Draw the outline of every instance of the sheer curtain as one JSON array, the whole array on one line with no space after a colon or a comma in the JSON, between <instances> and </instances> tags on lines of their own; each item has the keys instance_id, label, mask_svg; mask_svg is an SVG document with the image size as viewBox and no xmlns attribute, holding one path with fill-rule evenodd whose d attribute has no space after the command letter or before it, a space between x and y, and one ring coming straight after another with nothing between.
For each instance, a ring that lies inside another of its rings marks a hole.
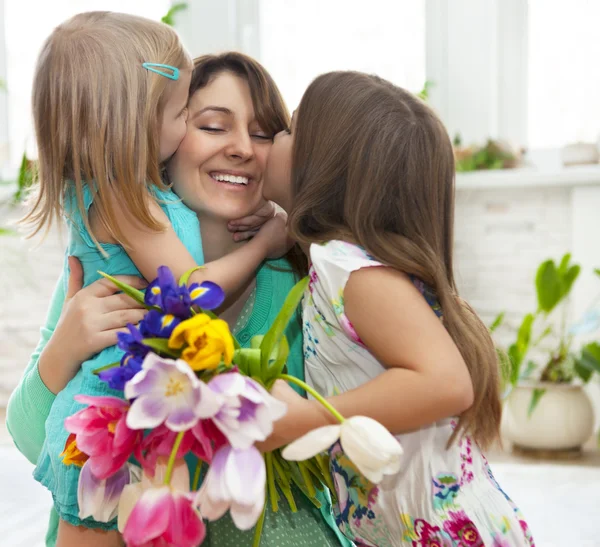
<instances>
[{"instance_id":1,"label":"sheer curtain","mask_svg":"<svg viewBox=\"0 0 600 547\"><path fill-rule=\"evenodd\" d=\"M260 44L261 60L277 82L289 107L296 108L304 90L317 75L327 71L349 69L378 74L396 84L417 92L421 90L425 81L425 2L412 0L371 0L367 2L363 0L260 0Z\"/></svg>"}]
</instances>

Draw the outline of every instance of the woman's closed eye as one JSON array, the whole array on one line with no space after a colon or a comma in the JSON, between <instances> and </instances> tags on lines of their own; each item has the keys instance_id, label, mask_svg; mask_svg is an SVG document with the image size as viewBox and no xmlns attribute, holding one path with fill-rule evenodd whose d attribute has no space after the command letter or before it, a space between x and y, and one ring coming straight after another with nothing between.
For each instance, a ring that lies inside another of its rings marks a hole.
<instances>
[{"instance_id":1,"label":"woman's closed eye","mask_svg":"<svg viewBox=\"0 0 600 547\"><path fill-rule=\"evenodd\" d=\"M270 141L272 142L274 137L273 136L262 133L253 133L255 134L251 134L251 137L258 139L262 141Z\"/></svg>"},{"instance_id":2,"label":"woman's closed eye","mask_svg":"<svg viewBox=\"0 0 600 547\"><path fill-rule=\"evenodd\" d=\"M225 132L225 129L221 128L212 127L208 126L202 126L198 129L205 131L216 133L221 133Z\"/></svg>"}]
</instances>

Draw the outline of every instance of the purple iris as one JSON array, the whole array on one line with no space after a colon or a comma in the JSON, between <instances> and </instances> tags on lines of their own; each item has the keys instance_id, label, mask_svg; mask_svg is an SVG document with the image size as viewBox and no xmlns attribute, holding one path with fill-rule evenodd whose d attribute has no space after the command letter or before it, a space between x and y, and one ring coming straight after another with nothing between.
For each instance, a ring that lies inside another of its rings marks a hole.
<instances>
[{"instance_id":1,"label":"purple iris","mask_svg":"<svg viewBox=\"0 0 600 547\"><path fill-rule=\"evenodd\" d=\"M148 312L140 323L139 330L144 338L161 338L168 339L170 336L173 330L181 321L178 317L169 314L165 314L155 309L153 309Z\"/></svg>"},{"instance_id":2,"label":"purple iris","mask_svg":"<svg viewBox=\"0 0 600 547\"><path fill-rule=\"evenodd\" d=\"M145 295L145 303L150 306L156 306L166 315L171 315L181 319L188 319L191 315L191 306L195 305L207 310L213 310L220 306L224 300L225 296L221 287L213 282L205 281L199 284L194 282L190 287L178 285L172 272L165 266L160 266L158 270L158 277L147 287Z\"/></svg>"},{"instance_id":3,"label":"purple iris","mask_svg":"<svg viewBox=\"0 0 600 547\"><path fill-rule=\"evenodd\" d=\"M150 306L155 306L161 309L163 313L177 317L181 319L188 319L191 315L191 307L192 303L187 286L180 287L176 282L175 278L170 270L165 266L158 267L158 275L156 279L150 283L145 292L145 303Z\"/></svg>"},{"instance_id":4,"label":"purple iris","mask_svg":"<svg viewBox=\"0 0 600 547\"><path fill-rule=\"evenodd\" d=\"M128 354L138 357L143 357L151 350L147 346L143 344L143 335L138 328L128 323L127 327L129 332L121 332L117 334L118 339L117 346Z\"/></svg>"},{"instance_id":5,"label":"purple iris","mask_svg":"<svg viewBox=\"0 0 600 547\"><path fill-rule=\"evenodd\" d=\"M207 310L213 310L219 307L223 303L225 296L223 289L215 283L209 281L205 281L200 284L194 283L189 288L189 293L193 304Z\"/></svg>"},{"instance_id":6,"label":"purple iris","mask_svg":"<svg viewBox=\"0 0 600 547\"><path fill-rule=\"evenodd\" d=\"M126 354L122 357L120 366L113 367L100 372L98 375L100 379L108 384L110 388L117 390L123 391L125 384L141 370L142 366L143 358L129 354Z\"/></svg>"}]
</instances>

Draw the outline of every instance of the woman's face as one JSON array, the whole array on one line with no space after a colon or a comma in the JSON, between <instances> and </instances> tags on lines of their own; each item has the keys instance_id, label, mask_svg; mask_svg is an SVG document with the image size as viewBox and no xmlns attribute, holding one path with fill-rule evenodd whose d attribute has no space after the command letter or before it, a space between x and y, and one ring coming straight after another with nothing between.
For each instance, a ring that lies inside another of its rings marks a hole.
<instances>
[{"instance_id":1,"label":"woman's face","mask_svg":"<svg viewBox=\"0 0 600 547\"><path fill-rule=\"evenodd\" d=\"M168 165L169 178L175 191L186 205L198 213L213 216L227 221L241 218L256 211L262 204L262 182L268 155L272 145L272 135L267 134L259 125L256 119L248 84L245 80L229 72L219 73L204 87L195 92L190 98L188 105L187 131L177 151Z\"/></svg>"},{"instance_id":2,"label":"woman's face","mask_svg":"<svg viewBox=\"0 0 600 547\"><path fill-rule=\"evenodd\" d=\"M291 210L292 202L291 180L292 176L292 154L294 137L293 136L295 128L297 115L294 112L290 128L282 131L275 136L274 141L267 163L264 180L263 191L264 198L275 202L288 212Z\"/></svg>"}]
</instances>

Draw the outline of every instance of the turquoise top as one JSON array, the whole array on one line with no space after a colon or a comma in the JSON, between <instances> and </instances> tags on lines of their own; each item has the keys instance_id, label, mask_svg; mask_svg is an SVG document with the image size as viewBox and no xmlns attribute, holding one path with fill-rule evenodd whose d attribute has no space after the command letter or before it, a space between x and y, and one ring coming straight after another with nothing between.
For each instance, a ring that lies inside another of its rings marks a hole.
<instances>
[{"instance_id":1,"label":"turquoise top","mask_svg":"<svg viewBox=\"0 0 600 547\"><path fill-rule=\"evenodd\" d=\"M99 365L98 358L105 353L100 353L85 365L67 387L57 396L48 390L41 379L37 366L40 355L54 331L61 314L67 286L68 272L66 266L52 297L45 324L41 330L41 338L8 404L6 421L7 427L18 449L33 463L39 460L35 475L42 481L52 485L53 495L62 517L69 522L81 523L77 516L76 497L76 488L78 469L71 466L75 475L67 474L64 488L59 488L57 501L56 477L54 473L59 453L63 449L67 434L63 427L65 417L75 411L72 395L85 384L88 394L115 393L103 384L99 385L88 371ZM287 294L297 280L284 259L264 264L258 271L252 311L244 325L240 325L237 336L242 346L247 346L253 336L265 333L275 318ZM109 265L99 252L90 252L92 242L88 234L79 232L70 244L66 256L73 254L88 261L83 267L99 269L111 273L139 274L120 246L107 245L104 249L112 256L121 257L129 261L130 270L116 270L124 265L121 258L114 264ZM196 215L184 205L170 191L162 194L166 202L164 208L179 235L179 230L184 231L186 245L196 244L196 234L200 233ZM298 321L292 321L286 332L290 345L288 368L289 374L304 379L301 332ZM52 510L46 544L51 547L55 545L58 520L57 512ZM325 520L337 533L329 504L325 503L321 511ZM203 263L201 245L199 236L196 251L199 263ZM86 272L86 285L98 278ZM56 429L60 438L50 443L45 442L47 438L52 439ZM71 222L71 235L77 223L76 215ZM68 390L72 399L65 401L63 395ZM295 515L287 515L293 528ZM83 524L91 526L100 524L88 520ZM293 541L295 534L290 530L289 536ZM343 539L339 539L342 545L349 544ZM325 542L311 544L321 547ZM106 352L115 352L115 348L109 348ZM248 531L249 540L252 534Z\"/></svg>"}]
</instances>

